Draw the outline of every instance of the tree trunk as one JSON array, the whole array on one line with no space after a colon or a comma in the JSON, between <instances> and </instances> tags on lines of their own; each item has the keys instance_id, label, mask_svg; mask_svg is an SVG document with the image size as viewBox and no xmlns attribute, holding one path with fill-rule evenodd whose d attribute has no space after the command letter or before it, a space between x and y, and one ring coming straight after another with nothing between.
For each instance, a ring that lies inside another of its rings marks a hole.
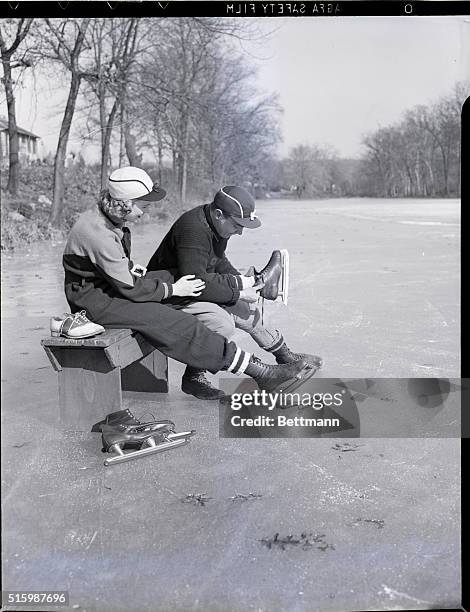
<instances>
[{"instance_id":1,"label":"tree trunk","mask_svg":"<svg viewBox=\"0 0 470 612\"><path fill-rule=\"evenodd\" d=\"M78 71L77 63L81 50L90 19L85 17L82 21L79 27L79 32L70 58L71 82L66 106L61 126L55 158L54 165L53 188L53 201L49 218L52 225L58 226L63 208L64 188L64 175L66 151L74 112L81 82L81 77Z\"/></svg>"},{"instance_id":2,"label":"tree trunk","mask_svg":"<svg viewBox=\"0 0 470 612\"><path fill-rule=\"evenodd\" d=\"M128 159L131 166L139 167L141 164L142 156L137 153L136 142L136 138L130 131L129 127L126 125L124 133L125 133L125 148Z\"/></svg>"},{"instance_id":3,"label":"tree trunk","mask_svg":"<svg viewBox=\"0 0 470 612\"><path fill-rule=\"evenodd\" d=\"M99 113L100 121L101 152L100 189L106 189L106 180L104 179L105 173L105 169L107 165L107 161L105 141L106 129L106 118L105 95L102 84L101 77L100 78L100 82L98 86Z\"/></svg>"},{"instance_id":4,"label":"tree trunk","mask_svg":"<svg viewBox=\"0 0 470 612\"><path fill-rule=\"evenodd\" d=\"M2 190L2 178L3 158L3 146L1 132L0 134L0 206L2 202L1 196Z\"/></svg>"},{"instance_id":5,"label":"tree trunk","mask_svg":"<svg viewBox=\"0 0 470 612\"><path fill-rule=\"evenodd\" d=\"M162 172L163 156L162 143L160 134L159 133L157 137L158 141L158 182L160 186L162 183Z\"/></svg>"},{"instance_id":6,"label":"tree trunk","mask_svg":"<svg viewBox=\"0 0 470 612\"><path fill-rule=\"evenodd\" d=\"M8 178L7 191L12 194L16 194L18 190L19 178L19 138L17 128L16 119L15 100L13 90L13 86L10 61L3 59L4 81L8 113L8 126L9 148L9 174Z\"/></svg>"},{"instance_id":7,"label":"tree trunk","mask_svg":"<svg viewBox=\"0 0 470 612\"><path fill-rule=\"evenodd\" d=\"M445 151L443 146L441 144L440 146L441 154L443 171L444 185L444 194L446 197L449 195L448 190L448 158Z\"/></svg>"},{"instance_id":8,"label":"tree trunk","mask_svg":"<svg viewBox=\"0 0 470 612\"><path fill-rule=\"evenodd\" d=\"M180 199L181 203L182 201L182 192L183 178L183 174L184 158L182 152L180 151L177 155L177 177L176 179L177 183L178 195Z\"/></svg>"},{"instance_id":9,"label":"tree trunk","mask_svg":"<svg viewBox=\"0 0 470 612\"><path fill-rule=\"evenodd\" d=\"M115 117L119 107L119 101L116 99L109 115L104 132L104 136L102 144L102 156L101 179L101 188L105 189L107 184L110 164L110 148L112 132L114 124Z\"/></svg>"},{"instance_id":10,"label":"tree trunk","mask_svg":"<svg viewBox=\"0 0 470 612\"><path fill-rule=\"evenodd\" d=\"M175 184L177 179L177 154L175 149L173 147L172 154L172 168L173 180L173 184Z\"/></svg>"},{"instance_id":11,"label":"tree trunk","mask_svg":"<svg viewBox=\"0 0 470 612\"><path fill-rule=\"evenodd\" d=\"M120 136L119 159L119 167L122 167L124 164L124 158L126 153L125 138L125 130L126 132L125 123L125 114L124 105L121 108L121 115Z\"/></svg>"},{"instance_id":12,"label":"tree trunk","mask_svg":"<svg viewBox=\"0 0 470 612\"><path fill-rule=\"evenodd\" d=\"M432 164L427 160L425 160L425 166L427 167L429 174L431 188L430 186L430 195L434 197L435 191L435 184L434 175L432 167Z\"/></svg>"},{"instance_id":13,"label":"tree trunk","mask_svg":"<svg viewBox=\"0 0 470 612\"><path fill-rule=\"evenodd\" d=\"M420 162L420 157L419 150L417 150L417 155L415 165L415 174L417 186L417 194L419 196L423 196L421 184L420 167L421 167Z\"/></svg>"},{"instance_id":14,"label":"tree trunk","mask_svg":"<svg viewBox=\"0 0 470 612\"><path fill-rule=\"evenodd\" d=\"M63 207L64 189L64 176L66 152L73 117L80 86L80 77L72 72L72 77L66 106L60 130L54 164L53 185L53 200L50 215L50 223L58 228Z\"/></svg>"},{"instance_id":15,"label":"tree trunk","mask_svg":"<svg viewBox=\"0 0 470 612\"><path fill-rule=\"evenodd\" d=\"M190 132L189 128L188 119L184 117L181 134L181 141L179 142L178 165L178 181L179 193L181 201L184 204L186 198L187 184L188 158L188 153Z\"/></svg>"},{"instance_id":16,"label":"tree trunk","mask_svg":"<svg viewBox=\"0 0 470 612\"><path fill-rule=\"evenodd\" d=\"M182 163L182 170L181 191L180 195L181 197L181 202L184 204L186 200L187 182L187 159L186 154L183 158Z\"/></svg>"}]
</instances>

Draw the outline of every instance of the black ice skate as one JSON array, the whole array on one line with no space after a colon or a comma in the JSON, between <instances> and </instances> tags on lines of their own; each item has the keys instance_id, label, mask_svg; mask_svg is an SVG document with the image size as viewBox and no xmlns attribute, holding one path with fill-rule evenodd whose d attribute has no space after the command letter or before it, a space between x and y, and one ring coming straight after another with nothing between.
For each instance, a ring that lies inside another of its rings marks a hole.
<instances>
[{"instance_id":1,"label":"black ice skate","mask_svg":"<svg viewBox=\"0 0 470 612\"><path fill-rule=\"evenodd\" d=\"M169 434L175 432L175 424L169 420L161 420L157 421L154 421L142 423L138 423L137 425L125 424L114 424L109 426L117 433L126 434L135 434L148 433L150 432L160 436ZM129 439L126 443L126 447L133 448L138 448L141 446L142 442L138 435L133 439ZM106 452L106 448L103 446L102 452Z\"/></svg>"},{"instance_id":2,"label":"black ice skate","mask_svg":"<svg viewBox=\"0 0 470 612\"><path fill-rule=\"evenodd\" d=\"M274 365L266 364L253 355L244 373L255 380L261 390L265 390L270 392L281 391L284 393L292 392L313 376L316 370L309 365L304 360L300 360L286 364L278 365Z\"/></svg>"},{"instance_id":3,"label":"black ice skate","mask_svg":"<svg viewBox=\"0 0 470 612\"><path fill-rule=\"evenodd\" d=\"M129 409L125 409L109 414L102 420L94 424L91 430L93 432L102 432L102 425L121 426L128 426L138 430L142 430L151 427L155 424L166 424L174 427L174 423L172 421L162 420L156 420L145 422L141 422Z\"/></svg>"},{"instance_id":4,"label":"black ice skate","mask_svg":"<svg viewBox=\"0 0 470 612\"><path fill-rule=\"evenodd\" d=\"M259 291L261 297L273 301L280 297L285 306L287 304L288 298L289 276L289 254L286 249L274 250L266 266L259 272L254 269L255 286L260 283L264 284L263 288Z\"/></svg>"},{"instance_id":5,"label":"black ice skate","mask_svg":"<svg viewBox=\"0 0 470 612\"><path fill-rule=\"evenodd\" d=\"M303 360L316 371L322 367L323 363L323 359L319 356L310 354L300 353L296 353L291 350L284 342L280 348L273 352L273 356L274 355L278 364L282 364L293 363L297 361Z\"/></svg>"},{"instance_id":6,"label":"black ice skate","mask_svg":"<svg viewBox=\"0 0 470 612\"><path fill-rule=\"evenodd\" d=\"M174 424L170 421L155 422L136 425L123 424L119 425L112 425L106 424L101 426L103 448L104 452L110 453L112 456L105 459L104 465L107 466L166 451L188 443L195 430L174 433ZM128 450L136 447L138 450Z\"/></svg>"},{"instance_id":7,"label":"black ice skate","mask_svg":"<svg viewBox=\"0 0 470 612\"><path fill-rule=\"evenodd\" d=\"M140 422L133 414L129 409L124 409L126 410L122 410L108 414L105 418L98 422L93 425L91 431L94 432L101 432L101 427L106 424L112 425L119 424L140 424Z\"/></svg>"}]
</instances>

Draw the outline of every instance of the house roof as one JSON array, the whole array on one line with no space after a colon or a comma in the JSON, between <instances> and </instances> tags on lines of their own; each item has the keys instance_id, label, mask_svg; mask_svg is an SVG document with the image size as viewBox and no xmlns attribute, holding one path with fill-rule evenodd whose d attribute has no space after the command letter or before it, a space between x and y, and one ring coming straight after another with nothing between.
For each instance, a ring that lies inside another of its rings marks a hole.
<instances>
[{"instance_id":1,"label":"house roof","mask_svg":"<svg viewBox=\"0 0 470 612\"><path fill-rule=\"evenodd\" d=\"M24 129L17 125L17 129L18 133L28 136L35 139L41 138L37 135L29 131ZM0 118L0 131L7 131L8 129L8 122L5 118L1 117Z\"/></svg>"}]
</instances>

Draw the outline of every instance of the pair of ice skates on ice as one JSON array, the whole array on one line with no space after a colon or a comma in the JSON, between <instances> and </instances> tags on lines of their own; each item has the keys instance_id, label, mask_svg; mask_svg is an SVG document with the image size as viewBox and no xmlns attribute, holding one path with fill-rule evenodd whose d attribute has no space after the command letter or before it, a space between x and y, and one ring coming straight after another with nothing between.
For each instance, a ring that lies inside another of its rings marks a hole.
<instances>
[{"instance_id":1,"label":"pair of ice skates on ice","mask_svg":"<svg viewBox=\"0 0 470 612\"><path fill-rule=\"evenodd\" d=\"M169 420L157 420L142 422L135 417L130 410L123 410L107 415L103 420L93 425L91 432L101 432L103 446L102 450L110 455L104 460L104 465L107 466L158 453L173 449L188 443L195 432L194 430L181 432L175 432L175 424Z\"/></svg>"}]
</instances>

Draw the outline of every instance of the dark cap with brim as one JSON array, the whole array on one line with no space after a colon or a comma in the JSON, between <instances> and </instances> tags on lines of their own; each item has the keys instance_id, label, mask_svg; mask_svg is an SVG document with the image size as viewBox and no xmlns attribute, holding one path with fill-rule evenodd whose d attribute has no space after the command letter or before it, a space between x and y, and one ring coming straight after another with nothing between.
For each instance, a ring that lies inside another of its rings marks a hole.
<instances>
[{"instance_id":1,"label":"dark cap with brim","mask_svg":"<svg viewBox=\"0 0 470 612\"><path fill-rule=\"evenodd\" d=\"M221 210L240 226L252 229L260 227L261 223L255 212L255 201L252 195L245 189L239 186L225 186L216 193L214 199L214 205Z\"/></svg>"},{"instance_id":2,"label":"dark cap with brim","mask_svg":"<svg viewBox=\"0 0 470 612\"><path fill-rule=\"evenodd\" d=\"M166 195L166 191L158 185L154 184L150 193L146 194L146 195L133 198L133 200L156 201L162 200Z\"/></svg>"},{"instance_id":3,"label":"dark cap with brim","mask_svg":"<svg viewBox=\"0 0 470 612\"><path fill-rule=\"evenodd\" d=\"M254 219L248 218L239 218L241 217L231 215L231 219L239 225L245 227L252 229L253 229L257 228L261 226L261 220L257 217L252 218Z\"/></svg>"}]
</instances>

